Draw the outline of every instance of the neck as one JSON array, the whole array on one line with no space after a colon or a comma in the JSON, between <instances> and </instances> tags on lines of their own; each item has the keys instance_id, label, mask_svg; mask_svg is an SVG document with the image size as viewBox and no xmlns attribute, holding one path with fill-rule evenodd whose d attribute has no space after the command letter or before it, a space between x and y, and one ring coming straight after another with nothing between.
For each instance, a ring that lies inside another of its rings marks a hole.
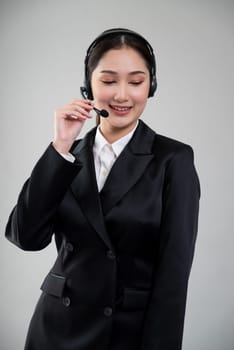
<instances>
[{"instance_id":1,"label":"neck","mask_svg":"<svg viewBox=\"0 0 234 350\"><path fill-rule=\"evenodd\" d=\"M126 128L115 127L111 125L104 125L106 124L101 122L99 126L100 130L100 131L107 141L107 142L111 144L115 142L126 135L130 132L135 128L137 122L136 121L133 125L129 125L129 127L128 128L124 127Z\"/></svg>"}]
</instances>

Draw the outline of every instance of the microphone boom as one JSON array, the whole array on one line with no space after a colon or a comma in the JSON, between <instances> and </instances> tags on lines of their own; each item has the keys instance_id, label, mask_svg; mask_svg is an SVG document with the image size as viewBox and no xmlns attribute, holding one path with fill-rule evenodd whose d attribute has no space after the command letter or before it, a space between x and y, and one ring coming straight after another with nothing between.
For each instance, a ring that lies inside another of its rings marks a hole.
<instances>
[{"instance_id":1,"label":"microphone boom","mask_svg":"<svg viewBox=\"0 0 234 350\"><path fill-rule=\"evenodd\" d=\"M104 109L100 110L95 107L93 107L93 111L94 110L101 116L105 118L109 116L109 115L108 111ZM87 89L84 87L80 87L80 91L82 96L83 96L83 98L87 100L88 98L87 93Z\"/></svg>"},{"instance_id":2,"label":"microphone boom","mask_svg":"<svg viewBox=\"0 0 234 350\"><path fill-rule=\"evenodd\" d=\"M104 109L100 110L95 107L92 108L101 116L105 118L109 116L109 115L108 111Z\"/></svg>"}]
</instances>

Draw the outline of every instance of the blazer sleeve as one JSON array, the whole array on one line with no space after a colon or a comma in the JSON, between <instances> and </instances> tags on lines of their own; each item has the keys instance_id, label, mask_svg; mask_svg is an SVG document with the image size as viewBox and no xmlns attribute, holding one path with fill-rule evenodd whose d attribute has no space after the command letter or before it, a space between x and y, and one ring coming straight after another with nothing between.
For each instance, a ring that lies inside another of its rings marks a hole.
<instances>
[{"instance_id":1,"label":"blazer sleeve","mask_svg":"<svg viewBox=\"0 0 234 350\"><path fill-rule=\"evenodd\" d=\"M147 309L144 327L142 350L181 350L188 280L192 263L197 232L200 190L199 180L194 166L193 157L193 149L189 146L185 145L178 151L177 151L168 163L165 176L165 184L163 198L163 212L161 225L160 244L160 250L154 276L154 283L151 298Z\"/></svg>"},{"instance_id":2,"label":"blazer sleeve","mask_svg":"<svg viewBox=\"0 0 234 350\"><path fill-rule=\"evenodd\" d=\"M64 159L54 148L51 143L35 166L30 177L24 185L20 193L17 204L11 212L6 228L6 237L13 243L22 249L27 250L39 250L44 248L51 242L54 226L54 220L56 211L72 181L82 167L81 163L71 163Z\"/></svg>"}]
</instances>

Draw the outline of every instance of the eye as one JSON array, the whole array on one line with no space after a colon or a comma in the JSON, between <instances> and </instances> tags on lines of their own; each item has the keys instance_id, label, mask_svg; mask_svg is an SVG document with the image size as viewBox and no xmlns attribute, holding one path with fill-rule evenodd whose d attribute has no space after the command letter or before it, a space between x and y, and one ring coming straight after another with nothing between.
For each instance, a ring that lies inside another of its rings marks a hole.
<instances>
[{"instance_id":1,"label":"eye","mask_svg":"<svg viewBox=\"0 0 234 350\"><path fill-rule=\"evenodd\" d=\"M106 85L110 85L115 83L115 81L103 80L102 79L102 83Z\"/></svg>"},{"instance_id":2,"label":"eye","mask_svg":"<svg viewBox=\"0 0 234 350\"><path fill-rule=\"evenodd\" d=\"M143 83L143 81L132 81L128 84L135 85L139 85Z\"/></svg>"}]
</instances>

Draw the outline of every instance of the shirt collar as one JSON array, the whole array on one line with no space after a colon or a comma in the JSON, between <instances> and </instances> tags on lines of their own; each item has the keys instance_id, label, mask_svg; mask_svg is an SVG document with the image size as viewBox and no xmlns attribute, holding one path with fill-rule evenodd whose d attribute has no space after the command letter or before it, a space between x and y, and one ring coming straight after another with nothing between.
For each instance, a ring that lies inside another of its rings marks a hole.
<instances>
[{"instance_id":1,"label":"shirt collar","mask_svg":"<svg viewBox=\"0 0 234 350\"><path fill-rule=\"evenodd\" d=\"M139 121L137 121L136 125L133 130L132 130L126 135L111 144L113 150L117 158L130 140L138 125ZM106 144L108 144L110 145L103 135L102 134L99 127L98 126L95 137L94 145L93 147L96 154L100 154L99 153Z\"/></svg>"}]
</instances>

